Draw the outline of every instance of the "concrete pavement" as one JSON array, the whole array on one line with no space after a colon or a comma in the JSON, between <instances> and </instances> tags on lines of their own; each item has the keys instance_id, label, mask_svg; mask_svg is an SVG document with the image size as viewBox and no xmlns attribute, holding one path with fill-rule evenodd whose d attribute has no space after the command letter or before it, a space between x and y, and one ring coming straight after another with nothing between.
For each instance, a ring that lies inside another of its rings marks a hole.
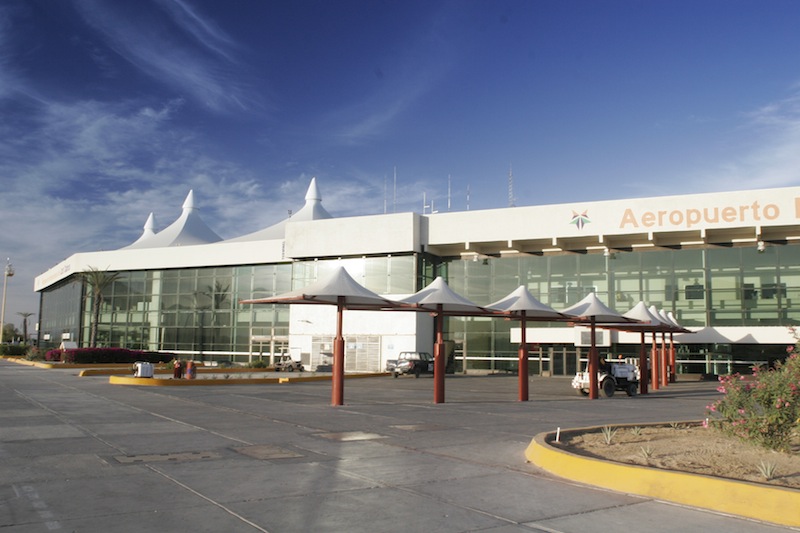
<instances>
[{"instance_id":1,"label":"concrete pavement","mask_svg":"<svg viewBox=\"0 0 800 533\"><path fill-rule=\"evenodd\" d=\"M9 533L56 531L99 532L183 531L202 532L460 532L464 531L507 532L679 531L774 532L788 529L571 483L551 476L525 462L524 451L534 434L558 427L700 419L706 406L716 395L714 383L680 382L645 397L618 396L593 402L575 395L564 378L532 378L529 402L517 402L517 376L446 376L446 403L433 405L433 381L430 377L345 380L344 407L330 407L331 389L327 382L193 387L133 387L109 385L108 377L77 377L78 370L46 370L0 361L0 529Z\"/></svg>"}]
</instances>

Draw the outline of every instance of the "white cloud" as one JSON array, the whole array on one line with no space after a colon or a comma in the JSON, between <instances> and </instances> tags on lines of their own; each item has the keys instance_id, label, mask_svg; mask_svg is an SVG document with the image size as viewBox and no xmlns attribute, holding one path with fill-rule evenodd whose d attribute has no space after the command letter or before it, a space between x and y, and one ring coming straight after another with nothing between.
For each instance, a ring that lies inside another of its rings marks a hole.
<instances>
[{"instance_id":1,"label":"white cloud","mask_svg":"<svg viewBox=\"0 0 800 533\"><path fill-rule=\"evenodd\" d=\"M216 112L239 111L263 108L262 100L243 80L246 76L234 63L228 49L234 46L233 40L184 4L164 4L172 18L168 20L151 20L156 13L150 10L139 12L135 4L125 4L126 9L121 9L122 4L81 0L76 6L86 22L103 36L109 47L126 60L157 82L165 84ZM176 26L178 30L167 32L163 30L165 25Z\"/></svg>"},{"instance_id":2,"label":"white cloud","mask_svg":"<svg viewBox=\"0 0 800 533\"><path fill-rule=\"evenodd\" d=\"M737 187L762 188L792 186L800 184L800 88L795 87L795 92L782 100L770 103L746 115L747 122L743 127L746 140L742 155L714 170L714 177L709 180L709 190L729 190L734 183Z\"/></svg>"},{"instance_id":3,"label":"white cloud","mask_svg":"<svg viewBox=\"0 0 800 533\"><path fill-rule=\"evenodd\" d=\"M229 61L234 62L234 57L230 51L240 48L233 38L216 25L211 19L204 18L200 12L182 0L159 0L160 5L171 14L178 25L186 32L190 34L202 45L211 51Z\"/></svg>"},{"instance_id":4,"label":"white cloud","mask_svg":"<svg viewBox=\"0 0 800 533\"><path fill-rule=\"evenodd\" d=\"M397 57L386 58L386 64L378 69L381 82L380 88L371 96L340 108L323 118L323 123L330 124L331 138L346 146L365 144L380 136L393 125L394 121L435 88L459 62L470 58L458 54L459 38L452 33L450 7L444 6L431 15L426 25L408 31L407 41L396 47L404 51Z\"/></svg>"}]
</instances>

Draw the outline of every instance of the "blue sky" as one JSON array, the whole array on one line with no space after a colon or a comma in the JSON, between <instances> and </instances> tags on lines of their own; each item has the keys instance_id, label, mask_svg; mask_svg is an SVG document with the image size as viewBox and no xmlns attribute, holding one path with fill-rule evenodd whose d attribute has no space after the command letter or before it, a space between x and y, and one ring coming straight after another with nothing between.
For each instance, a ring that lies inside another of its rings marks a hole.
<instances>
[{"instance_id":1,"label":"blue sky","mask_svg":"<svg viewBox=\"0 0 800 533\"><path fill-rule=\"evenodd\" d=\"M800 2L789 0L600 0L370 1L24 0L6 0L0 4L0 208L0 257L10 257L18 273L9 281L6 322L22 323L16 312L39 310L32 279L74 252L120 248L137 239L151 211L160 230L175 219L190 188L207 224L226 239L273 224L301 206L310 178L316 175L326 209L336 217L422 209L424 195L439 210L481 209L509 206L508 171L513 166L515 205L533 205L800 184Z\"/></svg>"}]
</instances>

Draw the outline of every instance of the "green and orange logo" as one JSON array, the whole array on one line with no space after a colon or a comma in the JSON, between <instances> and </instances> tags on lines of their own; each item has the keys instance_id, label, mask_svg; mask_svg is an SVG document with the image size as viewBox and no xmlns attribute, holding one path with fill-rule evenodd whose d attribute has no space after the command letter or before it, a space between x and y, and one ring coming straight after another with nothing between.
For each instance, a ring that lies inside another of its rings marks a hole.
<instances>
[{"instance_id":1,"label":"green and orange logo","mask_svg":"<svg viewBox=\"0 0 800 533\"><path fill-rule=\"evenodd\" d=\"M582 229L587 224L592 222L588 217L588 211L584 211L580 213L573 211L573 215L570 224L575 225L578 229Z\"/></svg>"}]
</instances>

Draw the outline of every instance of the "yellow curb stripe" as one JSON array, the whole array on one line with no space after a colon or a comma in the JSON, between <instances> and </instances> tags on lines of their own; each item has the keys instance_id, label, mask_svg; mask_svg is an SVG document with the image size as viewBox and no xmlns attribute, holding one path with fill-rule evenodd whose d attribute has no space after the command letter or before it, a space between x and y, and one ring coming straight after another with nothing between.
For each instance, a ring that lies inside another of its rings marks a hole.
<instances>
[{"instance_id":1,"label":"yellow curb stripe","mask_svg":"<svg viewBox=\"0 0 800 533\"><path fill-rule=\"evenodd\" d=\"M630 494L634 494L786 526L800 527L800 491L782 487L765 486L743 481L725 480L709 476L664 470L633 465L627 465L581 456L562 450L551 444L555 437L554 432L537 434L524 452L528 461L551 473L571 480ZM570 432L561 431L562 437Z\"/></svg>"},{"instance_id":2,"label":"yellow curb stripe","mask_svg":"<svg viewBox=\"0 0 800 533\"><path fill-rule=\"evenodd\" d=\"M278 383L280 378L251 378L211 379L172 379L142 378L113 375L109 377L109 384L120 385L151 386L195 386L212 385L235 384L265 384Z\"/></svg>"},{"instance_id":3,"label":"yellow curb stripe","mask_svg":"<svg viewBox=\"0 0 800 533\"><path fill-rule=\"evenodd\" d=\"M196 374L245 374L266 373L273 372L273 369L234 368L214 367L196 367ZM132 365L128 364L120 368L104 368L84 369L78 375L82 377L91 376L95 376L128 374L132 374ZM169 364L164 366L154 368L154 374L159 375L172 375L173 370Z\"/></svg>"},{"instance_id":4,"label":"yellow curb stripe","mask_svg":"<svg viewBox=\"0 0 800 533\"><path fill-rule=\"evenodd\" d=\"M246 384L272 384L331 381L331 375L318 376L261 378L235 378L225 379L221 378L199 379L174 379L140 378L129 376L111 375L109 379L109 384L120 385L149 386L200 386ZM344 379L352 379L387 376L386 372L385 373L363 374L346 375Z\"/></svg>"}]
</instances>

